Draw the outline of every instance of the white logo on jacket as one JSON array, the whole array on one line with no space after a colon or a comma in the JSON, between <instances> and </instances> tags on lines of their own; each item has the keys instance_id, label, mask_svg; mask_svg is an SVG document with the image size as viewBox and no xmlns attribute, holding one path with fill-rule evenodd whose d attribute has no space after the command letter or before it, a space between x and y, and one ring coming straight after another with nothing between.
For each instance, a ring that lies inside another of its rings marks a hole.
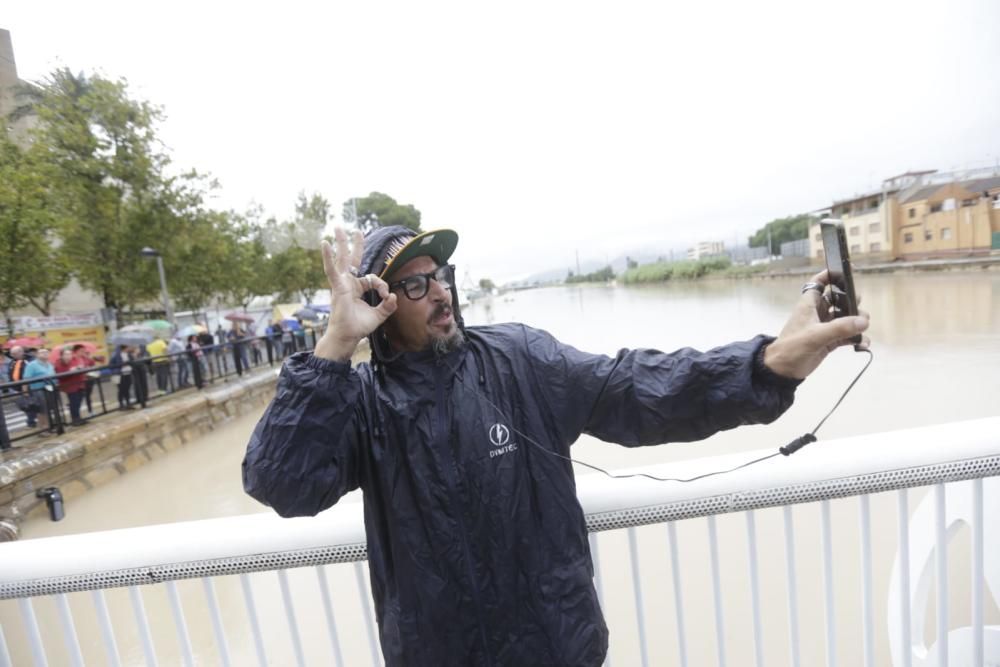
<instances>
[{"instance_id":1,"label":"white logo on jacket","mask_svg":"<svg viewBox=\"0 0 1000 667\"><path fill-rule=\"evenodd\" d=\"M490 441L494 447L490 452L490 457L493 458L511 452L516 451L518 444L510 442L510 429L506 425L499 423L495 423L490 428L488 433Z\"/></svg>"}]
</instances>

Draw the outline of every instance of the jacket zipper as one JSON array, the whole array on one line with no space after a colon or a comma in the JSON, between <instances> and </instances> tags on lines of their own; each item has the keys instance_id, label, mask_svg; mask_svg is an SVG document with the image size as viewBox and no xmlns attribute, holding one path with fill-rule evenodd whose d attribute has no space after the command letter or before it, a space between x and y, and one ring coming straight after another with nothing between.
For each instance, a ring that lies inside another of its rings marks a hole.
<instances>
[{"instance_id":1,"label":"jacket zipper","mask_svg":"<svg viewBox=\"0 0 1000 667\"><path fill-rule=\"evenodd\" d=\"M450 492L452 507L459 526L459 534L466 563L467 573L477 615L477 619L487 664L492 667L492 659L486 633L483 609L479 589L476 582L471 551L469 544L468 531L465 523L463 507L458 494L457 483L457 462L448 441L447 415L444 391L443 368L439 362L435 370L438 411L437 430L442 445L440 449L448 455L448 461L444 467Z\"/></svg>"}]
</instances>

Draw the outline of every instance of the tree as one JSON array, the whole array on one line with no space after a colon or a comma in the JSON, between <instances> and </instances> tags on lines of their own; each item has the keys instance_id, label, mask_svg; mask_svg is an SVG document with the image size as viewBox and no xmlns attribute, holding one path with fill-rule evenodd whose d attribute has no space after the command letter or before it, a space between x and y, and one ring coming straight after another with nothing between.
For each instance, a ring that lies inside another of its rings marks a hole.
<instances>
[{"instance_id":1,"label":"tree","mask_svg":"<svg viewBox=\"0 0 1000 667\"><path fill-rule=\"evenodd\" d=\"M808 230L811 223L815 222L816 218L808 214L799 215L776 219L769 222L751 236L748 241L749 247L767 247L769 242L768 234L770 230L770 252L780 251L780 245L786 242L808 238Z\"/></svg>"},{"instance_id":2,"label":"tree","mask_svg":"<svg viewBox=\"0 0 1000 667\"><path fill-rule=\"evenodd\" d=\"M421 213L411 204L403 205L398 203L391 196L378 192L372 192L366 197L349 200L344 203L345 221L352 222L365 233L377 226L403 225L419 233L422 231L420 227Z\"/></svg>"},{"instance_id":3,"label":"tree","mask_svg":"<svg viewBox=\"0 0 1000 667\"><path fill-rule=\"evenodd\" d=\"M484 279L480 279L479 284L480 289L488 291L491 291L496 288L494 283L491 279L487 278L482 278Z\"/></svg>"},{"instance_id":4,"label":"tree","mask_svg":"<svg viewBox=\"0 0 1000 667\"><path fill-rule=\"evenodd\" d=\"M29 90L30 107L40 120L34 139L54 170L53 189L60 194L54 204L65 220L61 230L66 256L80 284L101 294L106 307L131 306L143 300L155 299L159 289L154 265L139 260L139 251L148 244L166 255L167 247L180 237L173 225L177 218L170 209L172 197L163 171L169 160L159 151L154 126L161 116L160 109L129 97L126 82L76 74L65 68L54 71L44 83Z\"/></svg>"},{"instance_id":5,"label":"tree","mask_svg":"<svg viewBox=\"0 0 1000 667\"><path fill-rule=\"evenodd\" d=\"M53 205L53 192L50 185L51 175L40 155L40 149L33 146L23 150L9 139L6 123L0 118L0 311L10 323L12 310L32 304L44 315L49 315L52 302L70 280L64 250L60 246L56 233L60 221Z\"/></svg>"},{"instance_id":6,"label":"tree","mask_svg":"<svg viewBox=\"0 0 1000 667\"><path fill-rule=\"evenodd\" d=\"M279 253L293 246L305 249L312 249L318 251L327 225L332 219L329 201L316 192L307 198L305 192L300 192L295 207L295 214L291 221L279 222L275 219L264 226L264 240L269 253Z\"/></svg>"}]
</instances>

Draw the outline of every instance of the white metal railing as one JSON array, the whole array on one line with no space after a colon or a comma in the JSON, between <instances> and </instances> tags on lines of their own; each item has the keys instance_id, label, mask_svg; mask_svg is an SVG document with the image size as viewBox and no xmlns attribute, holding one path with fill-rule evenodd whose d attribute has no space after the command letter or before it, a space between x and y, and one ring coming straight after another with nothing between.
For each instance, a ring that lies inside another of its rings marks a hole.
<instances>
[{"instance_id":1,"label":"white metal railing","mask_svg":"<svg viewBox=\"0 0 1000 667\"><path fill-rule=\"evenodd\" d=\"M1000 596L1000 523L983 523L1000 509L1000 417L816 443L795 454L689 484L583 475L577 484L590 529L598 592L613 634L609 664L872 665L923 666L953 664L994 664L1000 661L1000 620L984 616L984 593ZM113 664L380 664L367 577L361 504L351 499L312 519L282 519L270 513L0 544L0 612L0 664ZM688 477L751 460L759 451L646 467L646 472ZM935 641L924 639L926 606L934 590ZM955 562L966 581L949 589ZM968 545L956 538L968 526Z\"/></svg>"}]
</instances>

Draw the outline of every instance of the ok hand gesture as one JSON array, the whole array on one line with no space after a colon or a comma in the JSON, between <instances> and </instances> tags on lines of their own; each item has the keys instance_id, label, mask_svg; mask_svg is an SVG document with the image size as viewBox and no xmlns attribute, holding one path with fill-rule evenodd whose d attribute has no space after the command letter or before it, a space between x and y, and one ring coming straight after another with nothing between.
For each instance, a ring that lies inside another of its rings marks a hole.
<instances>
[{"instance_id":1,"label":"ok hand gesture","mask_svg":"<svg viewBox=\"0 0 1000 667\"><path fill-rule=\"evenodd\" d=\"M331 313L328 327L313 353L316 357L344 361L349 360L360 340L370 334L395 312L397 305L397 297L389 291L388 284L373 273L359 277L358 272L363 255L364 239L360 231L354 231L352 248L349 248L346 232L338 226L335 230L335 251L328 242L321 243L324 268L331 290ZM381 298L381 303L374 308L362 298L367 291L375 291Z\"/></svg>"}]
</instances>

